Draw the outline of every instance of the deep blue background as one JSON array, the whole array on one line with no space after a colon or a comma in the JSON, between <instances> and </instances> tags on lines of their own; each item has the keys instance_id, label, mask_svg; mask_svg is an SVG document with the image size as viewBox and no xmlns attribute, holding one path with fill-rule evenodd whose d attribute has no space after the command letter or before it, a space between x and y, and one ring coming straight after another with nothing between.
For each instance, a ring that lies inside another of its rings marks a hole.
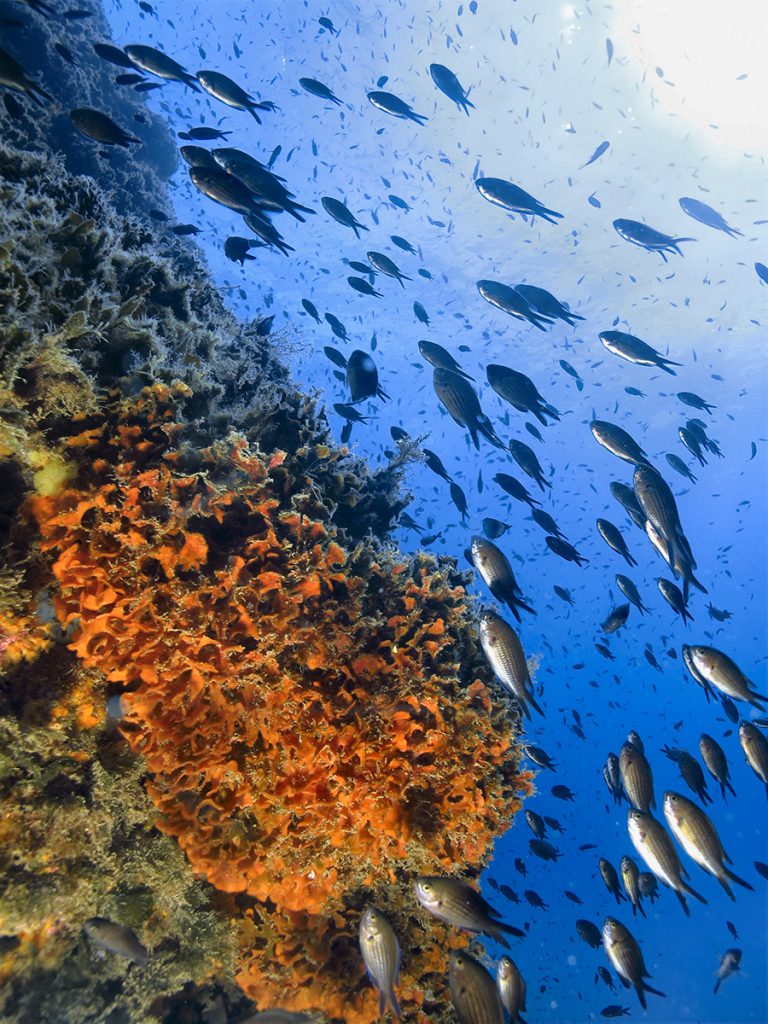
<instances>
[{"instance_id":1,"label":"deep blue background","mask_svg":"<svg viewBox=\"0 0 768 1024\"><path fill-rule=\"evenodd\" d=\"M300 225L283 214L276 222L296 251L289 259L261 248L242 271L222 256L227 234L248 234L239 217L200 198L181 167L173 186L178 219L197 223L212 272L241 316L272 313L295 377L333 403L345 397L321 348L342 345L300 308L304 296L346 323L352 348L372 349L391 403L370 403L371 423L353 432L352 445L376 464L391 445L389 427L399 423L440 455L469 498L471 525L462 527L442 481L418 466L407 477L415 499L408 511L430 533L443 533L431 549L459 557L486 514L514 524L501 542L537 615L525 617L520 631L527 653L538 658L546 718L532 721L529 735L559 763L557 775L542 773L530 807L561 820L567 835L550 837L564 856L546 864L527 854L530 832L521 816L499 844L488 875L520 892L531 887L550 905L547 911L510 906L487 885L485 891L514 924L531 926L512 953L528 982L528 1021L581 1021L618 1002L641 1014L634 992L610 994L594 973L607 959L575 936L574 920L617 913L638 938L661 998L649 996L649 1021L766 1021L766 884L751 864L766 859L766 790L744 762L734 727L690 679L679 660L681 642L713 643L731 654L763 693L766 688L765 292L752 267L768 260L764 137L758 138L761 73L750 42L768 29L760 3L742 0L728 9L706 2L685 38L664 38L663 4L628 0L617 6L529 2L429 3L156 3L157 19L127 1L107 6L118 42L158 44L187 67L220 69L281 109L262 123L172 83L149 98L178 131L203 122L233 130L229 142L264 160L281 144L274 169L317 215ZM640 731L653 767L659 816L665 789L689 792L659 748L666 743L697 753L700 732L710 732L726 750L738 799L722 800L713 781L711 815L739 872L756 887L731 903L717 883L688 861L692 883L709 901L686 917L669 890L637 921L606 892L597 870L598 856L634 855L621 809L609 804L600 771L608 750L618 752L629 728ZM611 479L631 484L631 468L596 445L587 426L594 415L625 426L671 482L709 597L693 593L694 623L685 628L660 597L654 581L666 568L608 493ZM525 479L509 457L483 444L479 453L439 407L416 342L423 336L446 346L476 379L485 409L503 438L523 439L535 449L553 486L542 503L590 563L582 570L553 556L524 506L505 498L491 479L500 470ZM587 319L574 330L561 323L544 334L486 306L474 287L480 277L545 286ZM526 372L563 415L538 444L524 429L525 417L504 405L484 382L484 367L494 361ZM565 216L557 225L512 219L480 198L472 182L475 173L511 179ZM683 364L676 377L617 360L597 340L615 321ZM378 276L382 299L366 298L349 289L344 259L364 260L368 248L388 253L413 280L406 285ZM616 217L632 217L674 235L696 236L668 263L621 240L611 226ZM649 608L607 641L616 660L609 663L595 649L603 619L622 598L612 580L618 571L631 576ZM676 437L690 415L702 415L726 456L699 469ZM395 120L369 106L365 95L386 74L388 88L430 119L425 127ZM435 60L455 69L476 107L468 118L435 89L426 69ZM693 221L678 208L681 195L708 201L744 234L736 240ZM325 215L318 200L325 194L344 200L370 231L359 239ZM619 525L639 566L630 570L595 532L598 515ZM711 992L720 955L734 944L743 948L743 977L729 980L716 998ZM345 102L334 108L299 89L301 76L321 79ZM678 390L695 391L717 406L711 417L691 411L674 397ZM680 454L699 478L693 487L667 467L664 452ZM548 793L555 781L571 786L578 800L566 805ZM420 253L409 257L390 243L390 234L405 236ZM557 364L564 357L585 380L582 392ZM733 614L722 626L707 614L707 601ZM414 299L426 306L432 324L426 329L413 316ZM612 144L601 160L581 168L603 140ZM571 732L573 708L582 716L586 741ZM554 583L571 589L574 608L554 596ZM663 670L654 672L642 653L648 644ZM408 213L388 203L390 192L408 201ZM338 36L321 29L319 16L332 17ZM398 543L415 548L416 534L402 530ZM521 856L529 869L525 880L512 867ZM561 894L575 891L585 904L577 908ZM725 929L728 919L738 928L739 943ZM337 435L343 422L329 412Z\"/></svg>"}]
</instances>

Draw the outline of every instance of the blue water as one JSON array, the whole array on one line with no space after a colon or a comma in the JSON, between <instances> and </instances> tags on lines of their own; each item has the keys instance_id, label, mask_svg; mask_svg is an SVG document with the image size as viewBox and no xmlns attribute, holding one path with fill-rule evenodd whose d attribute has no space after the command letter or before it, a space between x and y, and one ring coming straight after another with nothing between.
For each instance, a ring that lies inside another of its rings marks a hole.
<instances>
[{"instance_id":1,"label":"blue water","mask_svg":"<svg viewBox=\"0 0 768 1024\"><path fill-rule=\"evenodd\" d=\"M528 854L529 830L521 816L500 843L486 879L539 893L550 909L510 905L487 884L483 890L513 924L530 928L512 953L528 983L528 1021L588 1021L613 1002L642 1015L634 992L610 991L594 975L607 959L578 939L573 925L580 916L599 924L614 911L639 940L654 984L667 998L648 996L650 1022L768 1020L766 989L766 884L751 863L767 859L765 788L744 761L735 727L693 682L680 661L681 643L711 643L730 654L764 693L766 689L766 290L752 266L768 260L764 67L754 43L768 28L760 2L688 4L688 19L659 2L609 4L495 3L188 3L156 3L158 18L129 3L107 5L117 42L157 44L191 70L215 67L280 108L262 123L172 83L148 98L178 131L203 123L233 131L228 141L266 162L279 144L274 170L316 215L300 225L284 214L275 222L296 251L289 257L261 248L243 269L225 260L222 243L229 234L247 234L239 217L199 196L182 165L172 183L177 220L195 223L214 278L241 317L271 314L296 380L323 396L337 437L344 423L331 408L346 397L322 346L372 350L390 403L369 402L370 423L354 428L351 445L375 465L385 463L393 423L426 440L467 494L471 521L462 526L445 484L422 465L409 470L410 513L436 541L431 550L459 558L486 515L514 524L500 541L537 616L524 616L520 632L527 654L537 657L545 718L530 722L527 737L554 757L559 771L540 774L530 808L559 819L567 833L548 836L563 855L555 865ZM640 732L653 768L658 807L665 789L689 793L661 746L682 746L698 757L699 734L712 733L727 753L738 798L724 801L710 779L711 815L739 872L756 888L731 903L716 881L688 862L691 883L708 899L686 916L668 889L641 919L615 904L598 874L598 857L634 856L622 807L611 804L600 773L607 753L619 750L630 728ZM655 581L667 568L609 494L610 480L631 484L631 468L598 446L588 429L595 416L629 429L672 485L708 596L693 591L691 624L684 626L659 595ZM520 438L535 448L553 488L542 496L507 455L482 442L479 453L439 406L418 339L440 342L474 375L482 404L503 439ZM545 287L586 320L540 332L486 305L474 286L481 277ZM485 383L485 365L499 362L528 374L563 417L537 441L523 428L527 418L504 405ZM590 564L580 569L550 554L526 507L505 497L491 479L500 470L521 477ZM565 216L556 224L512 218L478 196L475 175L509 178ZM597 333L612 327L632 332L682 364L675 376L618 360L601 346ZM413 279L404 287L379 275L380 300L349 289L345 260L364 260L369 248L385 252ZM695 237L667 262L620 239L611 225L615 218L634 218L672 235ZM599 625L623 598L613 582L617 572L631 576L649 608L606 641ZM689 417L700 416L726 456L699 468L676 437ZM379 113L365 99L379 78L429 120L424 127ZM435 60L454 69L476 107L468 117L435 88L426 68ZM688 218L677 203L684 195L706 201L744 234L734 239ZM324 194L343 200L369 230L358 240L319 207ZM617 523L639 565L633 570L599 538L596 517ZM304 314L302 297L340 318L350 333L346 346ZM712 994L719 956L734 945L743 949L742 972ZM344 101L338 108L300 90L300 76L322 80ZM711 416L688 409L674 395L694 391L716 406ZM668 451L683 457L699 479L691 486L665 463ZM566 804L549 795L556 781L572 787L577 800ZM392 233L407 238L419 255L409 255L390 243ZM582 392L558 364L566 359L584 379ZM400 529L395 538L406 549L419 545L416 533ZM706 612L708 603L733 615L721 625ZM415 320L413 301L426 307L430 327ZM554 584L570 589L573 608L554 595ZM572 732L574 710L582 718L585 740ZM605 140L611 145L594 163L581 167ZM332 17L338 35L320 28L320 16ZM606 643L616 660L603 659L594 643ZM657 673L643 655L649 646L662 669ZM403 197L409 212L390 204L388 194ZM512 864L520 856L528 868L524 879ZM566 900L564 889L578 893L583 907Z\"/></svg>"}]
</instances>

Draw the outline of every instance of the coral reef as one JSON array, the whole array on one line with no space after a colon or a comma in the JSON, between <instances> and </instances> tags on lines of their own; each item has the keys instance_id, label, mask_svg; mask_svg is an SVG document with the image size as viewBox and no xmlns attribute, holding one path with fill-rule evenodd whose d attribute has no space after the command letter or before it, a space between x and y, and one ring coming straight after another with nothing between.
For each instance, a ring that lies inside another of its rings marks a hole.
<instances>
[{"instance_id":1,"label":"coral reef","mask_svg":"<svg viewBox=\"0 0 768 1024\"><path fill-rule=\"evenodd\" d=\"M75 486L31 502L60 587L55 602L61 626L74 631L71 646L86 669L98 669L123 697L121 731L151 773L146 787L157 808L159 829L176 837L193 868L223 893L242 894L249 950L243 954L240 984L258 1003L320 1009L350 1022L375 1019L373 996L349 970L358 957L328 952L354 943L354 916L374 893L383 904L395 902L389 891L414 875L480 867L517 809L528 780L519 776L514 717L467 668L477 666L465 593L457 574L424 554L409 564L368 543L349 550L338 542L323 495L302 489L285 451L264 453L234 436L203 451L187 445L177 408L188 398L187 388L155 386L133 401L115 401L109 416L81 416L66 444L80 466ZM434 947L412 937L411 913L394 905L412 959L404 971L404 998L420 989L423 975L436 969ZM333 462L340 454L323 448L314 457Z\"/></svg>"}]
</instances>

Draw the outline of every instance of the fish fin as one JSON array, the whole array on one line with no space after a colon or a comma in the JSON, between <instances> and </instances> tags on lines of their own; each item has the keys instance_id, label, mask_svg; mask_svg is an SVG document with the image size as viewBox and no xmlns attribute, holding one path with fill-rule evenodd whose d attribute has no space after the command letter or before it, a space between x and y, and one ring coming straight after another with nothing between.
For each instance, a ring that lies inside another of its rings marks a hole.
<instances>
[{"instance_id":1,"label":"fish fin","mask_svg":"<svg viewBox=\"0 0 768 1024\"><path fill-rule=\"evenodd\" d=\"M662 992L644 983L644 987L645 991L646 991L661 997L666 997L665 993Z\"/></svg>"},{"instance_id":2,"label":"fish fin","mask_svg":"<svg viewBox=\"0 0 768 1024\"><path fill-rule=\"evenodd\" d=\"M721 979L717 978L717 979L714 986L713 993L715 995L718 991L721 983Z\"/></svg>"},{"instance_id":3,"label":"fish fin","mask_svg":"<svg viewBox=\"0 0 768 1024\"><path fill-rule=\"evenodd\" d=\"M721 785L724 799L725 797L725 787L727 787L734 797L737 795L735 790L729 780L725 780Z\"/></svg>"},{"instance_id":4,"label":"fish fin","mask_svg":"<svg viewBox=\"0 0 768 1024\"><path fill-rule=\"evenodd\" d=\"M659 360L659 361L656 365L665 372L666 372L672 375L676 375L676 371L670 368L669 361L663 361ZM671 365L680 365L682 364L676 363L671 363Z\"/></svg>"},{"instance_id":5,"label":"fish fin","mask_svg":"<svg viewBox=\"0 0 768 1024\"><path fill-rule=\"evenodd\" d=\"M249 105L248 109L258 124L260 125L263 123L253 107Z\"/></svg>"},{"instance_id":6,"label":"fish fin","mask_svg":"<svg viewBox=\"0 0 768 1024\"><path fill-rule=\"evenodd\" d=\"M690 886L685 882L681 880L681 886L687 893L695 898L700 902L706 905L708 901ZM680 896L679 892L677 896Z\"/></svg>"},{"instance_id":7,"label":"fish fin","mask_svg":"<svg viewBox=\"0 0 768 1024\"><path fill-rule=\"evenodd\" d=\"M751 891L755 891L752 885L738 876L726 867L723 867L724 874L733 882Z\"/></svg>"},{"instance_id":8,"label":"fish fin","mask_svg":"<svg viewBox=\"0 0 768 1024\"><path fill-rule=\"evenodd\" d=\"M533 694L528 691L528 702L543 718L544 713L540 706L533 695Z\"/></svg>"},{"instance_id":9,"label":"fish fin","mask_svg":"<svg viewBox=\"0 0 768 1024\"><path fill-rule=\"evenodd\" d=\"M690 917L690 911L686 900L684 895L679 890L675 890L675 893L686 915L686 916Z\"/></svg>"},{"instance_id":10,"label":"fish fin","mask_svg":"<svg viewBox=\"0 0 768 1024\"><path fill-rule=\"evenodd\" d=\"M647 1003L645 997L645 987L642 981L635 987L641 1005L644 1010L647 1010Z\"/></svg>"}]
</instances>

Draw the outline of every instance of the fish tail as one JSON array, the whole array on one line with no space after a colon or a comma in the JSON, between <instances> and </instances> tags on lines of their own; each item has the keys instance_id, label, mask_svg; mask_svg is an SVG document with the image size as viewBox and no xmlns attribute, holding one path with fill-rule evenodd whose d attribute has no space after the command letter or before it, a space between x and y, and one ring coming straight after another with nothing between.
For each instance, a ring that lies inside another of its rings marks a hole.
<instances>
[{"instance_id":1,"label":"fish tail","mask_svg":"<svg viewBox=\"0 0 768 1024\"><path fill-rule=\"evenodd\" d=\"M686 915L686 916L690 917L690 911L687 902L683 893L678 890L675 890L675 893Z\"/></svg>"},{"instance_id":2,"label":"fish tail","mask_svg":"<svg viewBox=\"0 0 768 1024\"><path fill-rule=\"evenodd\" d=\"M528 690L528 702L534 709L539 714L544 718L544 713L542 709L531 692Z\"/></svg>"},{"instance_id":3,"label":"fish tail","mask_svg":"<svg viewBox=\"0 0 768 1024\"><path fill-rule=\"evenodd\" d=\"M680 880L681 886L687 893L695 898L700 902L706 905L708 901L696 891L687 883L681 879ZM680 894L678 891L678 897Z\"/></svg>"},{"instance_id":4,"label":"fish tail","mask_svg":"<svg viewBox=\"0 0 768 1024\"><path fill-rule=\"evenodd\" d=\"M556 219L561 219L564 215L560 213L543 207L537 211L537 214L550 223L556 223Z\"/></svg>"},{"instance_id":5,"label":"fish tail","mask_svg":"<svg viewBox=\"0 0 768 1024\"><path fill-rule=\"evenodd\" d=\"M646 991L661 997L666 997L665 993L650 986L646 983L644 983L644 987L645 991Z\"/></svg>"},{"instance_id":6,"label":"fish tail","mask_svg":"<svg viewBox=\"0 0 768 1024\"><path fill-rule=\"evenodd\" d=\"M627 551L624 556L627 562L630 566L637 566L637 560Z\"/></svg>"},{"instance_id":7,"label":"fish tail","mask_svg":"<svg viewBox=\"0 0 768 1024\"><path fill-rule=\"evenodd\" d=\"M647 915L641 903L638 902L637 907L637 908L640 912L644 918L647 918Z\"/></svg>"},{"instance_id":8,"label":"fish tail","mask_svg":"<svg viewBox=\"0 0 768 1024\"><path fill-rule=\"evenodd\" d=\"M352 227L357 238L359 239L359 231L358 229L363 226L353 222Z\"/></svg>"},{"instance_id":9,"label":"fish tail","mask_svg":"<svg viewBox=\"0 0 768 1024\"><path fill-rule=\"evenodd\" d=\"M256 111L253 106L249 106L248 109L251 114L258 124L261 126L262 122Z\"/></svg>"},{"instance_id":10,"label":"fish tail","mask_svg":"<svg viewBox=\"0 0 768 1024\"><path fill-rule=\"evenodd\" d=\"M729 780L725 780L721 783L722 793L725 799L725 787L727 787L734 797L737 795L732 785Z\"/></svg>"},{"instance_id":11,"label":"fish tail","mask_svg":"<svg viewBox=\"0 0 768 1024\"><path fill-rule=\"evenodd\" d=\"M721 982L722 979L718 977L715 983L713 991L713 994L716 994L718 992Z\"/></svg>"},{"instance_id":12,"label":"fish tail","mask_svg":"<svg viewBox=\"0 0 768 1024\"><path fill-rule=\"evenodd\" d=\"M724 874L733 882L749 890L754 891L753 886L738 876L728 868L724 867Z\"/></svg>"},{"instance_id":13,"label":"fish tail","mask_svg":"<svg viewBox=\"0 0 768 1024\"><path fill-rule=\"evenodd\" d=\"M682 364L673 362L666 360L659 360L657 366L664 371L672 375L676 375L676 371L673 369L671 369L671 366L677 366Z\"/></svg>"},{"instance_id":14,"label":"fish tail","mask_svg":"<svg viewBox=\"0 0 768 1024\"><path fill-rule=\"evenodd\" d=\"M638 985L635 986L638 997L641 1005L644 1010L647 1010L647 1004L644 993L645 989L644 983L641 980Z\"/></svg>"}]
</instances>

